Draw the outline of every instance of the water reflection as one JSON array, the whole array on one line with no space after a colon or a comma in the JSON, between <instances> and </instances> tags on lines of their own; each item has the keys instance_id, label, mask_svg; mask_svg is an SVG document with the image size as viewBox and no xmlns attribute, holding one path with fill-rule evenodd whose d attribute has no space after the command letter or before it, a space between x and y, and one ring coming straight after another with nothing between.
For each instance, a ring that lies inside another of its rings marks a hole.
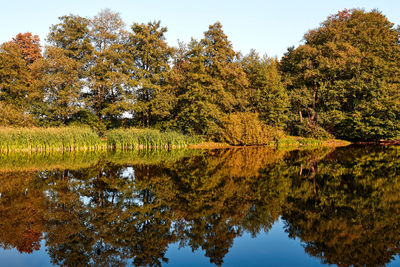
<instances>
[{"instance_id":1,"label":"water reflection","mask_svg":"<svg viewBox=\"0 0 400 267\"><path fill-rule=\"evenodd\" d=\"M43 239L50 259L54 265L71 266L90 266L161 265L169 261L165 254L172 243L195 250L202 250L211 263L221 266L235 239L246 233L256 236L261 232L268 232L279 217L284 220L287 236L301 239L306 253L320 259L322 263L344 266L380 266L389 263L400 251L400 150L394 147L346 147L348 148L292 151L276 151L264 148L207 151L145 152L98 154L17 155L2 156L0 166L0 246L5 249L15 248L22 253L31 253L39 249Z\"/></svg>"}]
</instances>

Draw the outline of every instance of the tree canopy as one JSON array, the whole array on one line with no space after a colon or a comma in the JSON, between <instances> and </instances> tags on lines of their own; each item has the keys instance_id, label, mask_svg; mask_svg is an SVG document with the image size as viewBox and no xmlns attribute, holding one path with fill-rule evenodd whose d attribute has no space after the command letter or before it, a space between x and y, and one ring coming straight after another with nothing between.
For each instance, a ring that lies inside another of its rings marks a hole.
<instances>
[{"instance_id":1,"label":"tree canopy","mask_svg":"<svg viewBox=\"0 0 400 267\"><path fill-rule=\"evenodd\" d=\"M286 54L280 59L260 55L254 50L244 56L234 49L220 22L211 24L200 40L193 39L188 43L180 43L179 47L171 47L166 39L167 28L162 26L160 21L141 23L134 22L127 28L119 13L106 9L90 19L75 15L61 16L58 24L51 25L46 44L42 52L39 37L30 33L19 33L11 41L0 45L0 99L1 125L8 126L87 124L101 132L106 129L124 126L150 127L166 130L172 129L218 141L231 114L245 113L248 118L256 117L269 129L282 130L291 135L322 138L334 137L355 141L374 141L382 139L397 139L400 135L400 30L378 10L366 11L359 9L344 10L330 16L317 28L306 32L302 45L289 48Z\"/></svg>"}]
</instances>

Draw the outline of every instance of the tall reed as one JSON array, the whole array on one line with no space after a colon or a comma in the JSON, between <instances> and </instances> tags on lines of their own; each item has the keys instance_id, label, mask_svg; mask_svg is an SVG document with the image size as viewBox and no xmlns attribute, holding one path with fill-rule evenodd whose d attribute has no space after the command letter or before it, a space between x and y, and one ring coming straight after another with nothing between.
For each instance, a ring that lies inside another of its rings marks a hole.
<instances>
[{"instance_id":1,"label":"tall reed","mask_svg":"<svg viewBox=\"0 0 400 267\"><path fill-rule=\"evenodd\" d=\"M60 150L92 150L100 148L105 145L96 133L89 128L81 127L61 127L57 128L0 128L0 152L19 151L37 151Z\"/></svg>"}]
</instances>

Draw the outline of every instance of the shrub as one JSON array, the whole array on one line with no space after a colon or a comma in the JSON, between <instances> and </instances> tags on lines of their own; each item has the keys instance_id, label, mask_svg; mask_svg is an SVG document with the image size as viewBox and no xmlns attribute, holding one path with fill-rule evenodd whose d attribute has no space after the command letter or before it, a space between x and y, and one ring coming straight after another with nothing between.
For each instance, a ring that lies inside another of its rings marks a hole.
<instances>
[{"instance_id":1,"label":"shrub","mask_svg":"<svg viewBox=\"0 0 400 267\"><path fill-rule=\"evenodd\" d=\"M84 127L89 127L93 129L98 133L101 135L103 135L106 129L106 125L102 122L100 120L97 116L90 112L86 110L79 110L78 112L74 113L72 117L69 119L68 124L69 126Z\"/></svg>"},{"instance_id":2,"label":"shrub","mask_svg":"<svg viewBox=\"0 0 400 267\"><path fill-rule=\"evenodd\" d=\"M227 116L222 120L223 128L218 141L225 142L232 145L263 145L270 144L274 141L280 138L284 135L282 131L276 128L271 127L266 125L259 120L258 114L254 113L235 113Z\"/></svg>"},{"instance_id":3,"label":"shrub","mask_svg":"<svg viewBox=\"0 0 400 267\"><path fill-rule=\"evenodd\" d=\"M334 137L330 134L316 123L312 123L307 121L308 122L299 123L294 125L293 127L293 131L292 131L294 135L309 138L326 140Z\"/></svg>"}]
</instances>

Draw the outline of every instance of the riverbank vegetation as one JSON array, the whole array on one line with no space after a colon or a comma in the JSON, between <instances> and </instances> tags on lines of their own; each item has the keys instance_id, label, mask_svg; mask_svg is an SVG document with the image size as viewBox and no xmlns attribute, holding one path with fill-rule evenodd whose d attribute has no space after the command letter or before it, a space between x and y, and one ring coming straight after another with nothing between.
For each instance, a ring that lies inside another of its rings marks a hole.
<instances>
[{"instance_id":1,"label":"riverbank vegetation","mask_svg":"<svg viewBox=\"0 0 400 267\"><path fill-rule=\"evenodd\" d=\"M201 142L201 138L190 137L173 131L162 132L158 130L129 128L123 129L115 129L106 131L102 138L92 129L88 127L53 127L51 128L0 128L0 152L19 151L32 151L36 152L57 150L62 151L91 150L97 150L114 149L118 150L143 149L157 149L184 148Z\"/></svg>"},{"instance_id":2,"label":"riverbank vegetation","mask_svg":"<svg viewBox=\"0 0 400 267\"><path fill-rule=\"evenodd\" d=\"M106 145L118 148L187 146L196 142L198 136L206 142L225 142L231 145L264 145L272 142L283 145L299 140L287 136L297 136L307 140L325 140L336 138L352 141L371 141L395 139L400 135L400 58L399 29L378 11L342 10L329 17L318 27L307 32L301 46L291 47L281 59L261 56L255 50L244 56L235 51L220 22L211 25L200 40L193 39L187 44L181 43L179 47L170 47L165 39L166 28L161 26L160 22L134 23L127 27L119 14L106 9L90 19L75 15L67 15L59 18L59 22L51 26L45 47L41 47L39 37L30 33L22 33L0 46L0 127L39 127L25 132L18 130L2 130L1 150L10 149L10 137L16 148L46 149L52 147L71 149L78 146L85 148L103 146L100 136L107 138ZM80 126L71 132L65 126ZM124 130L131 127L148 130ZM40 139L44 132L49 140ZM91 127L95 132L89 132L86 127Z\"/></svg>"},{"instance_id":3,"label":"riverbank vegetation","mask_svg":"<svg viewBox=\"0 0 400 267\"><path fill-rule=\"evenodd\" d=\"M0 152L17 151L23 151L21 150L29 151L66 150L92 150L104 148L105 145L96 132L87 127L58 127L56 128L0 128Z\"/></svg>"},{"instance_id":4,"label":"riverbank vegetation","mask_svg":"<svg viewBox=\"0 0 400 267\"><path fill-rule=\"evenodd\" d=\"M217 148L223 148L235 146L266 146L282 148L286 147L323 146L327 145L326 141L318 139L286 136L282 134L278 137L274 136L264 135L266 133L273 133L277 131L263 131L256 133L250 131L255 127L251 125L249 129L241 129L237 130L233 129L229 132L231 139L228 139L228 132L224 138L225 143L212 143L204 142L203 138L199 137L193 137L173 131L163 131L152 129L124 128L107 130L102 137L96 131L88 127L78 127L74 126L66 127L40 128L0 128L0 154L11 152L36 152L59 151L75 151L132 150L151 150L189 148L204 148L208 149ZM341 146L350 144L342 141L330 140L332 146ZM236 133L236 137L231 135ZM244 134L240 131L244 130Z\"/></svg>"}]
</instances>

